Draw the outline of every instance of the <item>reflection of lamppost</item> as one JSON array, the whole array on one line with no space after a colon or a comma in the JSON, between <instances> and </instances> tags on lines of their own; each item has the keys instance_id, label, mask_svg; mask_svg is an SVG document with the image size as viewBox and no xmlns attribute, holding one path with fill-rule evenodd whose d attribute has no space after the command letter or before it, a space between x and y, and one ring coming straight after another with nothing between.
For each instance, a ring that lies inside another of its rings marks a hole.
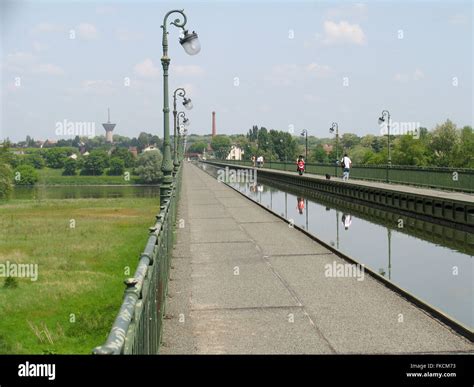
<instances>
[{"instance_id":1,"label":"reflection of lamppost","mask_svg":"<svg viewBox=\"0 0 474 387\"><path fill-rule=\"evenodd\" d=\"M184 88L177 88L173 94L173 106L174 128L174 153L173 151L174 158L173 162L174 168L174 173L176 173L180 164L180 160L178 154L178 139L179 133L178 135L177 114L177 96L183 97L183 105L187 110L191 110L193 106L191 99L186 98L186 92Z\"/></svg>"},{"instance_id":2,"label":"reflection of lamppost","mask_svg":"<svg viewBox=\"0 0 474 387\"><path fill-rule=\"evenodd\" d=\"M389 169L391 166L391 159L390 138L390 114L388 110L383 110L381 115L378 120L379 125L381 125L386 122L387 129L388 147L388 159L386 176L386 180L388 183L389 179Z\"/></svg>"},{"instance_id":3,"label":"reflection of lamppost","mask_svg":"<svg viewBox=\"0 0 474 387\"><path fill-rule=\"evenodd\" d=\"M339 138L338 129L338 124L335 122L334 121L329 129L330 133L334 133L335 131L336 145L336 159L335 176L337 177L338 164L339 160L338 149L338 142Z\"/></svg>"},{"instance_id":4,"label":"reflection of lamppost","mask_svg":"<svg viewBox=\"0 0 474 387\"><path fill-rule=\"evenodd\" d=\"M196 32L190 33L184 29L187 21L187 18L182 10L170 10L164 17L163 23L161 27L163 31L162 43L163 55L161 59L163 70L163 111L164 125L163 148L163 159L161 169L163 173L163 179L160 188L161 205L170 197L173 180L172 174L173 170L173 163L171 157L169 123L169 106L168 83L168 72L170 61L168 54L168 40L167 21L169 16L174 13L180 14L184 20L177 18L169 24L171 24L182 29L184 36L180 38L180 42L186 52L190 55L196 55L200 50L200 44Z\"/></svg>"},{"instance_id":5,"label":"reflection of lamppost","mask_svg":"<svg viewBox=\"0 0 474 387\"><path fill-rule=\"evenodd\" d=\"M391 278L391 229L389 228L387 228L388 236L387 234L388 240L388 265L389 277L389 281Z\"/></svg>"},{"instance_id":6,"label":"reflection of lamppost","mask_svg":"<svg viewBox=\"0 0 474 387\"><path fill-rule=\"evenodd\" d=\"M309 231L308 226L308 199L306 199L306 230Z\"/></svg>"},{"instance_id":7,"label":"reflection of lamppost","mask_svg":"<svg viewBox=\"0 0 474 387\"><path fill-rule=\"evenodd\" d=\"M303 129L301 133L301 136L305 136L305 159L307 163L308 157L308 131L305 129Z\"/></svg>"},{"instance_id":8,"label":"reflection of lamppost","mask_svg":"<svg viewBox=\"0 0 474 387\"><path fill-rule=\"evenodd\" d=\"M391 278L391 230L388 226L387 228L387 232L388 250L388 275L389 281ZM379 268L379 274L382 274L380 275L385 276L386 273L384 269L383 268Z\"/></svg>"}]
</instances>

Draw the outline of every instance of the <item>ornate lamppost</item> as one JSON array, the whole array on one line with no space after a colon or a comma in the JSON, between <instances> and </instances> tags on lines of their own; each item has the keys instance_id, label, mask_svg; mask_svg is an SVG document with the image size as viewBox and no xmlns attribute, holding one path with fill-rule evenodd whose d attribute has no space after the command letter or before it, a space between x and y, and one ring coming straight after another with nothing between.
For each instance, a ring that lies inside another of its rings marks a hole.
<instances>
[{"instance_id":1,"label":"ornate lamppost","mask_svg":"<svg viewBox=\"0 0 474 387\"><path fill-rule=\"evenodd\" d=\"M389 170L391 166L391 157L390 136L390 114L388 110L383 110L381 115L378 120L379 125L383 125L386 121L387 133L387 138L388 144L387 142L388 148L388 160L386 172L386 181L389 182Z\"/></svg>"},{"instance_id":2,"label":"ornate lamppost","mask_svg":"<svg viewBox=\"0 0 474 387\"><path fill-rule=\"evenodd\" d=\"M163 32L162 42L163 54L161 61L163 69L163 113L164 125L163 148L163 159L161 169L163 173L163 179L160 188L160 199L162 204L170 198L173 181L173 163L171 157L169 122L169 109L168 72L170 61L168 54L168 40L167 21L169 16L174 13L181 15L183 20L179 17L170 23L175 26L182 29L184 35L180 39L180 43L188 55L196 55L200 50L200 44L196 32L189 33L184 27L187 21L187 18L183 10L170 10L164 17L162 26Z\"/></svg>"},{"instance_id":3,"label":"ornate lamppost","mask_svg":"<svg viewBox=\"0 0 474 387\"><path fill-rule=\"evenodd\" d=\"M329 129L330 133L334 133L335 131L336 145L336 160L335 177L337 177L338 165L339 160L338 147L339 138L338 129L338 124L335 122L334 121Z\"/></svg>"},{"instance_id":4,"label":"ornate lamppost","mask_svg":"<svg viewBox=\"0 0 474 387\"><path fill-rule=\"evenodd\" d=\"M190 98L186 98L186 92L184 88L177 88L173 94L173 106L174 128L174 149L173 156L174 174L176 173L179 167L180 163L178 147L178 141L179 131L177 121L177 96L183 98L183 105L186 109L191 110L193 106L192 102Z\"/></svg>"}]
</instances>

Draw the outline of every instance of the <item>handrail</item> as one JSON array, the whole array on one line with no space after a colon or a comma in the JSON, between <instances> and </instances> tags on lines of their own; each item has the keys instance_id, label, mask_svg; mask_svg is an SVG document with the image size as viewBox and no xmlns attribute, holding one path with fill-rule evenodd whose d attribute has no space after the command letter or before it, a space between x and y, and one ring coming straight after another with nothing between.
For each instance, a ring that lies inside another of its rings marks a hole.
<instances>
[{"instance_id":1,"label":"handrail","mask_svg":"<svg viewBox=\"0 0 474 387\"><path fill-rule=\"evenodd\" d=\"M148 229L150 233L144 250L140 256L138 265L133 277L124 281L126 287L122 304L105 343L95 348L92 354L151 354L158 353L161 338L162 320L164 313L165 299L167 292L168 278L173 240L173 233L176 219L177 205L179 198L181 182L182 167L180 166L176 174L175 182L172 188L170 200L160 205L160 211L156 216L156 223Z\"/></svg>"}]
</instances>

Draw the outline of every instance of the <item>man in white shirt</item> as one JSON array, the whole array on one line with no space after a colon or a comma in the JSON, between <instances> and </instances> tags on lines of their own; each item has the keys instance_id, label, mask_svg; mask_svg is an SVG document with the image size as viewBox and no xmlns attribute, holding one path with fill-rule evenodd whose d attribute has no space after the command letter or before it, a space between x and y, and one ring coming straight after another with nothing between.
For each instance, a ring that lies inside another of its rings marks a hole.
<instances>
[{"instance_id":1,"label":"man in white shirt","mask_svg":"<svg viewBox=\"0 0 474 387\"><path fill-rule=\"evenodd\" d=\"M351 159L347 156L347 152L342 159L341 161L343 169L343 180L348 180L349 178L350 169L352 164L352 163Z\"/></svg>"}]
</instances>

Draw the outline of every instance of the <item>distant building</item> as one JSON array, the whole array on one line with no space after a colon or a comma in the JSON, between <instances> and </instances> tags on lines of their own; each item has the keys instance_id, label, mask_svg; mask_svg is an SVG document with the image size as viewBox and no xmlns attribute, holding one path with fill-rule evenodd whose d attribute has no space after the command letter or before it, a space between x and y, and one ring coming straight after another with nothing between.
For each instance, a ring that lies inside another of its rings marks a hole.
<instances>
[{"instance_id":1,"label":"distant building","mask_svg":"<svg viewBox=\"0 0 474 387\"><path fill-rule=\"evenodd\" d=\"M241 148L236 145L232 145L231 149L227 157L225 158L228 160L242 160L244 152Z\"/></svg>"},{"instance_id":2,"label":"distant building","mask_svg":"<svg viewBox=\"0 0 474 387\"><path fill-rule=\"evenodd\" d=\"M116 124L110 122L110 110L108 107L108 119L107 123L104 123L102 124L106 132L106 142L111 143L113 143L113 131L116 125Z\"/></svg>"},{"instance_id":3,"label":"distant building","mask_svg":"<svg viewBox=\"0 0 474 387\"><path fill-rule=\"evenodd\" d=\"M137 147L133 147L131 145L128 149L131 154L135 157L139 156L138 155L138 151Z\"/></svg>"},{"instance_id":4,"label":"distant building","mask_svg":"<svg viewBox=\"0 0 474 387\"><path fill-rule=\"evenodd\" d=\"M144 151L142 152L155 151L153 150L158 150L158 148L154 145L150 145L142 150Z\"/></svg>"},{"instance_id":5,"label":"distant building","mask_svg":"<svg viewBox=\"0 0 474 387\"><path fill-rule=\"evenodd\" d=\"M323 147L323 149L326 153L328 155L332 152L333 148L333 146L328 144L324 144Z\"/></svg>"},{"instance_id":6,"label":"distant building","mask_svg":"<svg viewBox=\"0 0 474 387\"><path fill-rule=\"evenodd\" d=\"M47 138L47 140L41 143L40 148L45 148L53 146L57 144L57 141L53 140L48 140Z\"/></svg>"}]
</instances>

